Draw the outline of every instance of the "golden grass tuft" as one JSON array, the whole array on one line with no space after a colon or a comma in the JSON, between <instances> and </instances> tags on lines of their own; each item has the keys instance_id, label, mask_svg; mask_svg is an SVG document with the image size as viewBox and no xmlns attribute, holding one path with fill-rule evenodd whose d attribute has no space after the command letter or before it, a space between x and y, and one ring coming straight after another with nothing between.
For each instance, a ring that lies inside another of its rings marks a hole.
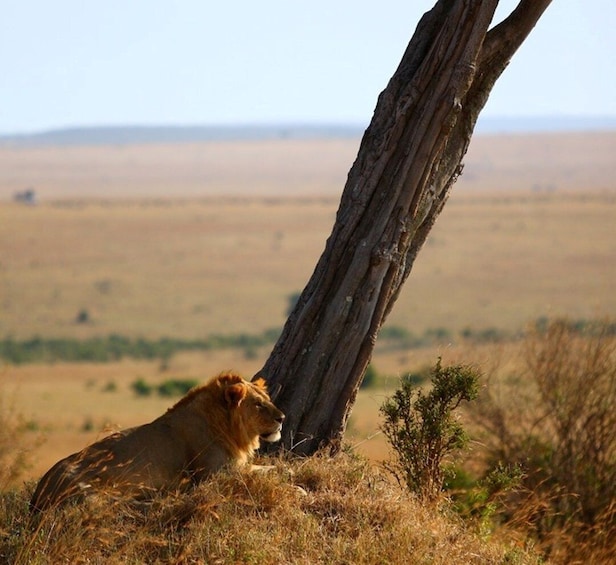
<instances>
[{"instance_id":1,"label":"golden grass tuft","mask_svg":"<svg viewBox=\"0 0 616 565\"><path fill-rule=\"evenodd\" d=\"M27 503L31 487L3 495L0 499L0 561L17 564L44 565L63 562L78 563L274 563L482 563L540 563L539 559L526 549L483 540L437 506L422 504L390 481L381 471L370 466L366 460L345 452L334 458L316 456L308 459L288 461L275 459L277 470L271 473L242 473L220 474L187 494L175 494L158 498L148 503L92 498L85 503L51 511L31 518L28 514Z\"/></svg>"},{"instance_id":2,"label":"golden grass tuft","mask_svg":"<svg viewBox=\"0 0 616 565\"><path fill-rule=\"evenodd\" d=\"M0 490L6 489L9 485L14 484L29 465L30 451L42 440L38 436L34 438L28 433L30 425L17 410L13 398L9 398L4 391L0 389Z\"/></svg>"}]
</instances>

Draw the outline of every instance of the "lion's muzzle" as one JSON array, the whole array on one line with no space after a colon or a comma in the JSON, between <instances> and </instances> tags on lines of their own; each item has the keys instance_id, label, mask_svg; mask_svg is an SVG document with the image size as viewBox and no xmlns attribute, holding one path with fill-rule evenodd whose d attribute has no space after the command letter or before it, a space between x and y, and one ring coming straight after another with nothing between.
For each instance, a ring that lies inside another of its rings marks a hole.
<instances>
[{"instance_id":1,"label":"lion's muzzle","mask_svg":"<svg viewBox=\"0 0 616 565\"><path fill-rule=\"evenodd\" d=\"M275 442L280 440L281 436L281 427L279 430L270 434L266 435L262 435L261 434L260 439L267 442Z\"/></svg>"},{"instance_id":2,"label":"lion's muzzle","mask_svg":"<svg viewBox=\"0 0 616 565\"><path fill-rule=\"evenodd\" d=\"M282 425L285 418L284 414L280 412L279 416L276 418L277 424L277 428L272 432L266 433L260 435L260 439L267 442L275 442L281 440L281 435Z\"/></svg>"}]
</instances>

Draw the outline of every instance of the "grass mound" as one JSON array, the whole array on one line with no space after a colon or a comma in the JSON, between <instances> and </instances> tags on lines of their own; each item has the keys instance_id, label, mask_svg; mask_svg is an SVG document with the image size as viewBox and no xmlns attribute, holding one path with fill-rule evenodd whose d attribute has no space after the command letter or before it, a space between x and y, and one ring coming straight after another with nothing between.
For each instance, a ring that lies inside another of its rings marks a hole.
<instances>
[{"instance_id":1,"label":"grass mound","mask_svg":"<svg viewBox=\"0 0 616 565\"><path fill-rule=\"evenodd\" d=\"M278 470L270 473L244 473L220 474L189 493L164 496L147 503L92 498L83 504L54 510L33 519L28 514L27 504L32 486L10 493L4 493L0 499L0 561L18 564L87 563L439 563L537 563L538 559L526 550L483 539L466 529L460 520L449 516L435 505L422 504L361 458L345 453L334 458L318 457L293 461L274 460Z\"/></svg>"}]
</instances>

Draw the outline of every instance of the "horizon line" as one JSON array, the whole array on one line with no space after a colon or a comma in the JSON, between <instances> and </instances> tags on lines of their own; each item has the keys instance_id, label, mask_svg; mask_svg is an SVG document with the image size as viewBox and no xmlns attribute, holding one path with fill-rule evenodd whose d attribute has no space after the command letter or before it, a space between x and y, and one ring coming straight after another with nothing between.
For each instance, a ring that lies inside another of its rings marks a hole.
<instances>
[{"instance_id":1,"label":"horizon line","mask_svg":"<svg viewBox=\"0 0 616 565\"><path fill-rule=\"evenodd\" d=\"M0 144L44 144L115 143L122 144L139 142L184 141L221 141L270 139L337 138L360 137L369 125L356 122L331 122L297 121L293 122L248 122L226 123L160 123L156 124L132 123L73 125L24 132L0 133ZM616 116L545 115L541 116L488 116L478 119L474 134L499 134L544 133L572 131L603 131L616 129Z\"/></svg>"}]
</instances>

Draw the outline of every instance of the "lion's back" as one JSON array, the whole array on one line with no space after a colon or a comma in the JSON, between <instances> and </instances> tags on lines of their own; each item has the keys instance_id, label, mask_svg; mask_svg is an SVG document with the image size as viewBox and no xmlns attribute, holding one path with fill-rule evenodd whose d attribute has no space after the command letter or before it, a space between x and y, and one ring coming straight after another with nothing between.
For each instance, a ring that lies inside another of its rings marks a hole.
<instances>
[{"instance_id":1,"label":"lion's back","mask_svg":"<svg viewBox=\"0 0 616 565\"><path fill-rule=\"evenodd\" d=\"M112 459L113 447L123 439L125 433L115 433L78 452L72 454L59 461L49 469L39 481L29 504L33 510L42 510L70 499L80 498L95 486L101 484L101 473Z\"/></svg>"},{"instance_id":2,"label":"lion's back","mask_svg":"<svg viewBox=\"0 0 616 565\"><path fill-rule=\"evenodd\" d=\"M173 426L173 418L161 418L149 424L113 434L57 462L40 480L31 499L30 507L34 510L43 510L71 499L78 500L93 490L102 490L113 494L143 497L158 490L180 488L183 483L201 479L227 463L228 459L220 449L214 449L202 429L201 440L211 445L205 453L194 452L186 444L181 432ZM191 472L191 461L203 460L207 463L205 467Z\"/></svg>"}]
</instances>

